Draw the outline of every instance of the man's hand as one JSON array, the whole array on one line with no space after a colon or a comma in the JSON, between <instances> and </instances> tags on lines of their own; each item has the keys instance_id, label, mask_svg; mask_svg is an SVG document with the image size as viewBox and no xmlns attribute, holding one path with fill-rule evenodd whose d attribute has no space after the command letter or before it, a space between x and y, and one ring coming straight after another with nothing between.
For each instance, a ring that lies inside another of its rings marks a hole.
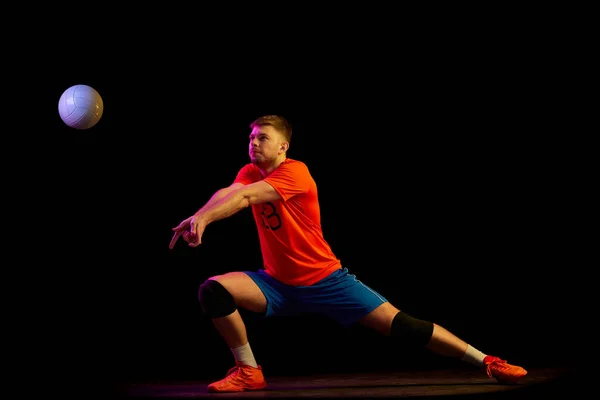
<instances>
[{"instance_id":1,"label":"man's hand","mask_svg":"<svg viewBox=\"0 0 600 400\"><path fill-rule=\"evenodd\" d=\"M195 215L190 217L189 217L183 221L177 226L171 229L175 232L171 240L169 247L172 250L180 236L183 236L183 239L187 242L190 247L197 247L201 242L202 235L206 226L206 224L203 219Z\"/></svg>"},{"instance_id":2,"label":"man's hand","mask_svg":"<svg viewBox=\"0 0 600 400\"><path fill-rule=\"evenodd\" d=\"M206 221L202 218L198 216L194 215L191 220L189 224L190 224L190 232L188 245L192 247L196 247L201 244L202 236L206 227Z\"/></svg>"}]
</instances>

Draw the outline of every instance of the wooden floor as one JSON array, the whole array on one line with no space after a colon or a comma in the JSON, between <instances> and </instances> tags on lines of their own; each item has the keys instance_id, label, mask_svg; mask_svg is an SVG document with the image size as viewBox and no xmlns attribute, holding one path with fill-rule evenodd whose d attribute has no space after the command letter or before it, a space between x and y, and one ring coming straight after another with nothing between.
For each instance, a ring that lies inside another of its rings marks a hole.
<instances>
[{"instance_id":1,"label":"wooden floor","mask_svg":"<svg viewBox=\"0 0 600 400\"><path fill-rule=\"evenodd\" d=\"M288 377L267 377L268 385L264 390L254 392L215 394L207 392L206 387L210 382L201 381L187 382L137 383L120 386L119 395L125 397L166 398L198 398L202 397L237 398L311 398L380 398L385 397L400 398L404 397L453 398L485 399L506 398L532 399L539 396L556 398L567 397L572 398L580 387L577 382L577 375L571 369L547 368L530 369L527 376L518 384L510 385L502 385L487 377L482 371L469 369L410 372L403 371L396 373L340 374Z\"/></svg>"}]
</instances>

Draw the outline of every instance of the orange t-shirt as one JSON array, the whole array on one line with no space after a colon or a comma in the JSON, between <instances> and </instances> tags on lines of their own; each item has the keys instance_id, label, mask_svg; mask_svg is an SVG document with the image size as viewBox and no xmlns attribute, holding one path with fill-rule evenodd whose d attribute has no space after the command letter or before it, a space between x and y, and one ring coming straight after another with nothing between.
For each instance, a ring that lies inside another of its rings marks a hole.
<instances>
[{"instance_id":1,"label":"orange t-shirt","mask_svg":"<svg viewBox=\"0 0 600 400\"><path fill-rule=\"evenodd\" d=\"M265 272L283 283L294 286L306 286L314 284L342 266L324 238L320 222L320 209L316 184L304 163L287 158L268 177L263 178L258 167L250 163L241 168L234 181L246 185L262 180L272 185L282 198L278 201L252 205L252 210L258 231Z\"/></svg>"}]
</instances>

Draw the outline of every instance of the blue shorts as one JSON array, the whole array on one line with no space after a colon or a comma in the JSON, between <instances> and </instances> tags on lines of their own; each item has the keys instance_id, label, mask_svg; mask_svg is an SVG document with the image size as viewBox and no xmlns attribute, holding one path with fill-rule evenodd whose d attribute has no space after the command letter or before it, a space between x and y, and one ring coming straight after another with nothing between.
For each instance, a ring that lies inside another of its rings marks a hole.
<instances>
[{"instance_id":1,"label":"blue shorts","mask_svg":"<svg viewBox=\"0 0 600 400\"><path fill-rule=\"evenodd\" d=\"M376 308L387 301L384 297L358 280L355 275L349 274L347 268L341 268L320 281L310 286L291 286L283 283L268 275L262 269L257 272L249 271L243 271L251 277L261 290L267 299L266 317L277 316L290 316L308 313L315 313L325 315L332 318L345 327L349 327L368 314Z\"/></svg>"}]
</instances>

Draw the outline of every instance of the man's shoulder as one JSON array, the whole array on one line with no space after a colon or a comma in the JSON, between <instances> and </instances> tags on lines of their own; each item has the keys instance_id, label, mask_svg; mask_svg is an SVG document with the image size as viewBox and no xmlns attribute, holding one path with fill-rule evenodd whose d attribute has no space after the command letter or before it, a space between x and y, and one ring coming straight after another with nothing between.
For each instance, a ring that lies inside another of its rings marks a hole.
<instances>
[{"instance_id":1,"label":"man's shoulder","mask_svg":"<svg viewBox=\"0 0 600 400\"><path fill-rule=\"evenodd\" d=\"M243 171L257 171L259 170L257 166L255 164L251 163L246 163L238 170Z\"/></svg>"},{"instance_id":2,"label":"man's shoulder","mask_svg":"<svg viewBox=\"0 0 600 400\"><path fill-rule=\"evenodd\" d=\"M236 178L234 182L240 182L246 184L252 183L260 180L260 173L259 169L255 165L251 163L247 163L240 168L237 174Z\"/></svg>"},{"instance_id":3,"label":"man's shoulder","mask_svg":"<svg viewBox=\"0 0 600 400\"><path fill-rule=\"evenodd\" d=\"M302 169L308 171L308 166L303 162L295 159L287 158L286 159L283 164L285 166L290 167L296 169Z\"/></svg>"},{"instance_id":4,"label":"man's shoulder","mask_svg":"<svg viewBox=\"0 0 600 400\"><path fill-rule=\"evenodd\" d=\"M294 159L287 158L280 166L278 169L279 171L277 176L283 176L292 177L296 180L300 182L309 182L313 181L312 175L308 167L304 162Z\"/></svg>"}]
</instances>

